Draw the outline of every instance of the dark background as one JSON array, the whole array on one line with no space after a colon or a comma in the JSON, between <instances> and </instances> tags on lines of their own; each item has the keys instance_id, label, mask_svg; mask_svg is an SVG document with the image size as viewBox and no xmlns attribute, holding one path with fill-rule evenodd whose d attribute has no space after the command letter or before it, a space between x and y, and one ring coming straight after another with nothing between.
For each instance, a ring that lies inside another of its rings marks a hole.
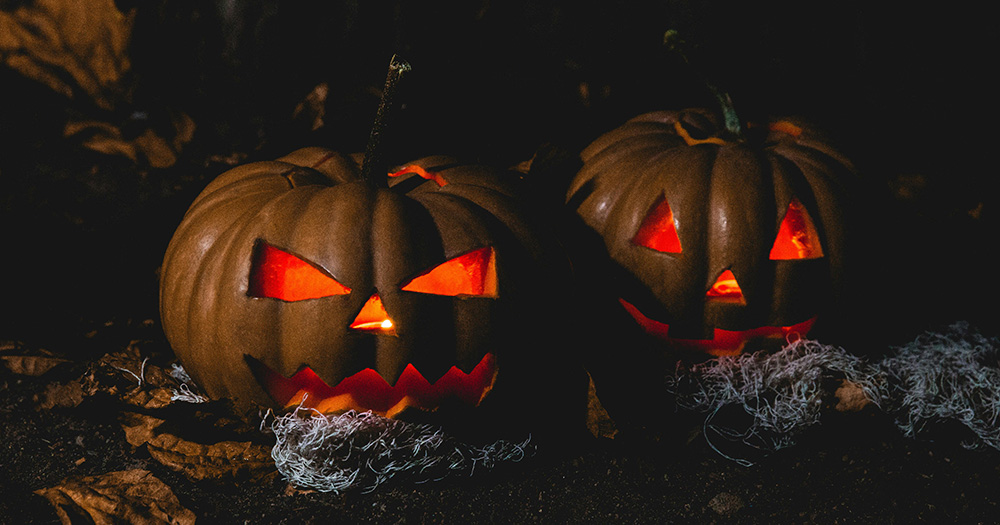
<instances>
[{"instance_id":1,"label":"dark background","mask_svg":"<svg viewBox=\"0 0 1000 525\"><path fill-rule=\"evenodd\" d=\"M987 263L997 229L990 150L997 113L992 68L996 39L991 20L971 3L901 9L864 2L609 2L605 1L479 2L172 1L120 2L120 10L137 10L131 46L130 102L107 112L79 98L71 101L7 68L0 66L0 166L3 314L0 319L5 337L55 336L70 322L119 316L156 318L156 267L185 208L207 182L236 162L272 159L305 145L319 145L346 151L363 151L390 56L398 51L415 67L404 84L391 157L398 160L435 153L454 154L505 166L526 160L545 143L573 152L630 117L649 110L709 105L713 102L690 69L661 46L665 29L681 30L692 62L732 95L745 121L761 115L800 115L822 126L856 163L864 181L854 210L866 225L852 269L862 297L856 301L862 323L894 342L905 341L930 324L968 318L983 325L994 318L997 286ZM170 116L182 112L191 116L198 129L171 168L155 169L91 151L60 133L69 117L99 119L118 125L126 136L151 128L169 130ZM295 106L321 81L329 84L322 127L313 131L309 118L292 118ZM25 2L6 0L7 9Z\"/></svg>"},{"instance_id":2,"label":"dark background","mask_svg":"<svg viewBox=\"0 0 1000 525\"><path fill-rule=\"evenodd\" d=\"M413 63L402 94L391 157L399 161L432 153L454 154L505 166L526 160L545 143L573 152L630 117L649 110L709 105L713 102L690 69L660 45L665 29L681 30L691 58L717 84L731 93L745 121L761 115L800 115L822 126L856 163L864 181L854 210L866 225L852 269L863 292L857 309L873 308L879 317L861 316L872 330L904 341L929 324L962 319L985 322L994 318L997 288L987 263L997 229L993 170L989 156L997 114L992 68L996 39L990 20L970 3L900 9L868 3L614 1L476 2L174 1L120 2L120 10L137 9L131 48L130 102L109 111L61 96L5 67L0 67L0 169L3 300L2 329L6 335L58 333L63 322L119 316L155 318L156 267L187 204L209 180L237 162L272 159L305 145L319 145L346 151L363 151L389 59L395 51ZM171 114L190 114L198 129L174 166L158 170L91 151L61 135L69 117L103 119L134 135L147 128L168 129ZM294 108L321 81L329 84L322 127L314 131L308 118L292 118Z\"/></svg>"}]
</instances>

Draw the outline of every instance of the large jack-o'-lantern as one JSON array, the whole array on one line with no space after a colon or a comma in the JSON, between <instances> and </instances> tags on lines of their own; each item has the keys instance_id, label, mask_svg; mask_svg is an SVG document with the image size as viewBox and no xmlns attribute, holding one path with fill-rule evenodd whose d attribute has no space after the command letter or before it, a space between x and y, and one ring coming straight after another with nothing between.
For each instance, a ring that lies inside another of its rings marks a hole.
<instances>
[{"instance_id":1,"label":"large jack-o'-lantern","mask_svg":"<svg viewBox=\"0 0 1000 525\"><path fill-rule=\"evenodd\" d=\"M621 306L646 333L668 342L671 348L694 350L712 355L734 354L769 343L780 343L793 334L806 335L841 288L845 251L845 179L854 173L850 162L806 126L785 120L776 120L735 133L720 124L714 112L690 109L681 111L660 111L641 115L597 139L581 154L584 164L569 188L567 200L588 227L598 233L621 272L613 286Z\"/></svg>"},{"instance_id":2,"label":"large jack-o'-lantern","mask_svg":"<svg viewBox=\"0 0 1000 525\"><path fill-rule=\"evenodd\" d=\"M573 410L560 405L573 365L557 356L557 348L547 340L555 331L535 328L559 321L559 309L548 308L568 274L553 244L521 209L510 182L486 168L439 157L420 159L390 173L386 187L376 187L359 178L359 166L352 158L321 148L306 148L272 162L259 162L238 167L216 178L192 204L169 245L162 268L161 311L165 333L184 366L211 397L227 397L281 407L303 404L325 412L366 409L392 418L408 410L435 411L442 407L473 408L498 395L521 410L542 400L560 412Z\"/></svg>"},{"instance_id":3,"label":"large jack-o'-lantern","mask_svg":"<svg viewBox=\"0 0 1000 525\"><path fill-rule=\"evenodd\" d=\"M569 282L568 261L547 226L534 219L519 196L519 178L510 172L459 162L449 157L429 157L387 170L382 167L383 135L396 79L410 66L393 58L380 109L363 161L321 148L304 148L278 160L242 165L219 176L194 200L168 246L161 271L160 310L165 333L183 365L209 396L284 408L303 406L329 413L353 410L460 425L475 430L530 428L541 433L571 431L582 426L586 397L586 377L581 366L566 358L557 342L569 311L557 305Z\"/></svg>"}]
</instances>

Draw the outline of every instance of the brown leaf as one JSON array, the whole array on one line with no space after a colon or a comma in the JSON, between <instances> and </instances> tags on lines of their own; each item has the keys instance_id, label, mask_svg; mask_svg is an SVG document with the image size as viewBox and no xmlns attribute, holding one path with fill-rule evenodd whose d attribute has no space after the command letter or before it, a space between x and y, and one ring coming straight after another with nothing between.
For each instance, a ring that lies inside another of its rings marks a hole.
<instances>
[{"instance_id":1,"label":"brown leaf","mask_svg":"<svg viewBox=\"0 0 1000 525\"><path fill-rule=\"evenodd\" d=\"M112 111L118 101L128 99L121 81L130 67L127 51L135 10L125 15L117 9L113 0L92 0L85 2L74 0L35 0L18 6L10 10L0 10L0 61L25 76L35 80L72 99L85 95L101 108Z\"/></svg>"},{"instance_id":2,"label":"brown leaf","mask_svg":"<svg viewBox=\"0 0 1000 525\"><path fill-rule=\"evenodd\" d=\"M855 383L845 380L841 380L841 384L836 390L834 394L837 399L837 403L834 408L840 412L856 412L862 410L871 403L861 386Z\"/></svg>"},{"instance_id":3,"label":"brown leaf","mask_svg":"<svg viewBox=\"0 0 1000 525\"><path fill-rule=\"evenodd\" d=\"M120 422L125 433L126 441L133 446L138 447L146 443L156 435L156 429L165 422L165 420L142 414L131 412L123 412L120 417Z\"/></svg>"},{"instance_id":4,"label":"brown leaf","mask_svg":"<svg viewBox=\"0 0 1000 525\"><path fill-rule=\"evenodd\" d=\"M180 472L190 479L195 480L227 478L248 479L257 480L277 470L267 447L249 442L224 441L208 445L188 441L171 434L162 433L147 441L147 448L151 456L162 464Z\"/></svg>"},{"instance_id":5,"label":"brown leaf","mask_svg":"<svg viewBox=\"0 0 1000 525\"><path fill-rule=\"evenodd\" d=\"M45 497L54 507L62 523L68 525L76 521L89 520L98 525L118 523L187 525L195 522L194 512L182 506L168 486L146 470L133 470L112 472L104 475L66 478L60 485L35 491L35 493Z\"/></svg>"},{"instance_id":6,"label":"brown leaf","mask_svg":"<svg viewBox=\"0 0 1000 525\"><path fill-rule=\"evenodd\" d=\"M321 82L294 108L292 118L296 120L308 121L311 131L315 131L324 126L325 110L325 105L329 90L329 85L325 82Z\"/></svg>"},{"instance_id":7,"label":"brown leaf","mask_svg":"<svg viewBox=\"0 0 1000 525\"><path fill-rule=\"evenodd\" d=\"M601 403L597 395L594 383L591 377L589 388L588 397L588 405L587 426L591 433L596 437L613 438L617 433L616 425Z\"/></svg>"},{"instance_id":8,"label":"brown leaf","mask_svg":"<svg viewBox=\"0 0 1000 525\"><path fill-rule=\"evenodd\" d=\"M128 404L143 408L152 409L161 408L171 403L173 394L171 389L166 387L155 387L151 389L138 389L129 393L123 397L123 401Z\"/></svg>"},{"instance_id":9,"label":"brown leaf","mask_svg":"<svg viewBox=\"0 0 1000 525\"><path fill-rule=\"evenodd\" d=\"M0 362L11 371L16 374L32 376L41 376L56 366L70 361L66 359L43 356L7 355L0 357Z\"/></svg>"},{"instance_id":10,"label":"brown leaf","mask_svg":"<svg viewBox=\"0 0 1000 525\"><path fill-rule=\"evenodd\" d=\"M181 113L173 117L173 134L169 137L161 137L152 129L146 129L138 136L132 139L126 139L119 128L109 123L98 121L71 121L66 124L63 134L66 138L77 138L84 147L107 155L127 157L138 165L156 168L164 168L172 166L176 161L182 149L193 138L195 127L194 121L187 114Z\"/></svg>"},{"instance_id":11,"label":"brown leaf","mask_svg":"<svg viewBox=\"0 0 1000 525\"><path fill-rule=\"evenodd\" d=\"M40 409L46 410L58 407L72 408L77 406L83 401L84 397L93 393L85 390L80 380L73 380L66 384L58 383L54 383L47 385L46 390L40 394L36 395L34 399Z\"/></svg>"}]
</instances>

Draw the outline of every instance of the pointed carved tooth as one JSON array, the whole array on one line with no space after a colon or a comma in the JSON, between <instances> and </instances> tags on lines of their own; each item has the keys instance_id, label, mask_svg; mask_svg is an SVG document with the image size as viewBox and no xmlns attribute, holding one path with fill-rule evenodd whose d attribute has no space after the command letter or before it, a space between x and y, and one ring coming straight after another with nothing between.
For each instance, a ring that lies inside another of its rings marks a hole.
<instances>
[{"instance_id":1,"label":"pointed carved tooth","mask_svg":"<svg viewBox=\"0 0 1000 525\"><path fill-rule=\"evenodd\" d=\"M303 399L305 399L308 394L308 391L304 389L299 389L289 400L285 405L285 409L293 408L298 406L301 404L308 407L308 404L303 404Z\"/></svg>"},{"instance_id":2,"label":"pointed carved tooth","mask_svg":"<svg viewBox=\"0 0 1000 525\"><path fill-rule=\"evenodd\" d=\"M407 408L411 406L417 406L417 400L411 396L404 396L401 400L388 410L386 411L385 416L387 418L393 418L401 412Z\"/></svg>"},{"instance_id":3,"label":"pointed carved tooth","mask_svg":"<svg viewBox=\"0 0 1000 525\"><path fill-rule=\"evenodd\" d=\"M358 408L357 403L353 396L349 393L345 393L336 396L324 399L317 405L316 409L323 414L337 413L344 412L350 409L354 409Z\"/></svg>"}]
</instances>

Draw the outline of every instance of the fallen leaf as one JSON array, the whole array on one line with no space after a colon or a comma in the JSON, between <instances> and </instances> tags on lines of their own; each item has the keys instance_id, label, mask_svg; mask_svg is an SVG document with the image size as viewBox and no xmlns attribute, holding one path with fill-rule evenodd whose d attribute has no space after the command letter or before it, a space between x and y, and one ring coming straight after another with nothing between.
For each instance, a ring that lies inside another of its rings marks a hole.
<instances>
[{"instance_id":1,"label":"fallen leaf","mask_svg":"<svg viewBox=\"0 0 1000 525\"><path fill-rule=\"evenodd\" d=\"M150 389L138 389L124 396L122 400L127 404L142 408L151 409L161 408L170 404L172 401L173 394L171 389L166 387L155 387Z\"/></svg>"},{"instance_id":2,"label":"fallen leaf","mask_svg":"<svg viewBox=\"0 0 1000 525\"><path fill-rule=\"evenodd\" d=\"M114 110L117 103L128 98L121 81L130 68L130 62L127 52L135 10L125 14L117 9L113 0L92 0L85 2L74 0L35 0L31 2L18 2L14 8L0 9L0 61L25 76L41 83L72 100L86 95L99 107L106 110Z\"/></svg>"},{"instance_id":3,"label":"fallen leaf","mask_svg":"<svg viewBox=\"0 0 1000 525\"><path fill-rule=\"evenodd\" d=\"M118 523L187 525L195 522L194 512L182 506L168 486L147 471L137 470L119 471L97 476L71 477L54 487L37 490L35 493L45 497L54 507L62 523L68 525L88 519L98 525Z\"/></svg>"},{"instance_id":4,"label":"fallen leaf","mask_svg":"<svg viewBox=\"0 0 1000 525\"><path fill-rule=\"evenodd\" d=\"M70 361L66 359L43 356L7 355L5 356L0 356L0 362L11 371L16 374L32 376L41 376L56 366Z\"/></svg>"},{"instance_id":5,"label":"fallen leaf","mask_svg":"<svg viewBox=\"0 0 1000 525\"><path fill-rule=\"evenodd\" d=\"M247 442L224 441L208 445L188 441L171 434L163 433L152 438L146 443L148 451L154 459L194 480L229 478L256 480L277 471L268 447Z\"/></svg>"},{"instance_id":6,"label":"fallen leaf","mask_svg":"<svg viewBox=\"0 0 1000 525\"><path fill-rule=\"evenodd\" d=\"M292 118L298 120L304 120L310 123L311 131L315 131L324 126L325 109L325 105L329 90L329 85L325 82L319 84L308 94L304 100L297 105L293 111Z\"/></svg>"},{"instance_id":7,"label":"fallen leaf","mask_svg":"<svg viewBox=\"0 0 1000 525\"><path fill-rule=\"evenodd\" d=\"M47 410L58 407L70 408L75 407L82 403L84 397L92 393L85 390L80 380L74 380L67 383L50 383L42 393L34 396L34 401L36 402L39 409Z\"/></svg>"},{"instance_id":8,"label":"fallen leaf","mask_svg":"<svg viewBox=\"0 0 1000 525\"><path fill-rule=\"evenodd\" d=\"M616 425L601 403L597 395L595 385L591 377L589 388L588 400L587 427L595 437L613 438L617 433Z\"/></svg>"},{"instance_id":9,"label":"fallen leaf","mask_svg":"<svg viewBox=\"0 0 1000 525\"><path fill-rule=\"evenodd\" d=\"M175 164L183 147L192 140L196 126L193 120L187 114L179 113L172 118L172 129L167 137L161 136L149 127L133 139L126 138L117 126L101 121L72 121L67 123L63 132L64 137L77 139L86 148L108 155L126 157L137 165L158 168L166 168Z\"/></svg>"},{"instance_id":10,"label":"fallen leaf","mask_svg":"<svg viewBox=\"0 0 1000 525\"><path fill-rule=\"evenodd\" d=\"M856 412L861 410L868 406L871 402L860 385L846 380L841 380L841 385L835 390L834 394L837 399L837 403L834 408L840 412Z\"/></svg>"},{"instance_id":11,"label":"fallen leaf","mask_svg":"<svg viewBox=\"0 0 1000 525\"><path fill-rule=\"evenodd\" d=\"M120 417L120 422L125 433L126 441L133 446L138 447L146 443L156 435L156 429L165 422L165 420L144 414L132 412L123 412Z\"/></svg>"}]
</instances>

